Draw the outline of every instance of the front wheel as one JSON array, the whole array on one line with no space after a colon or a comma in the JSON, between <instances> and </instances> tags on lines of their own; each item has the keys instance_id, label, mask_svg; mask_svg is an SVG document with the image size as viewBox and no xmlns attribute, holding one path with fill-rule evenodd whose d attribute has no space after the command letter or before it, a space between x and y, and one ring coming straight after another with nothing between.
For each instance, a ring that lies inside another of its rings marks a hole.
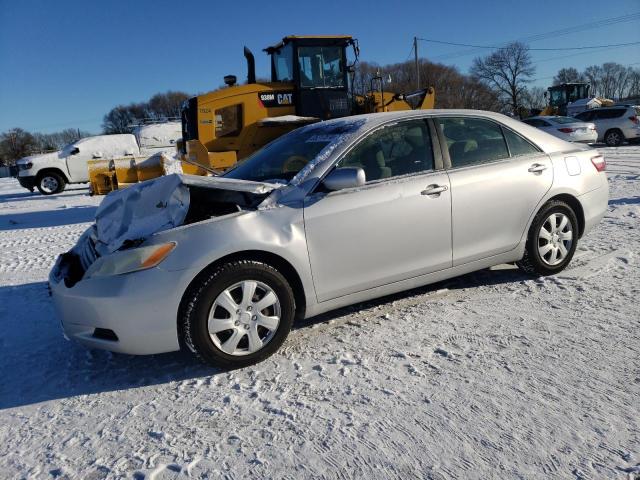
<instances>
[{"instance_id":1,"label":"front wheel","mask_svg":"<svg viewBox=\"0 0 640 480\"><path fill-rule=\"evenodd\" d=\"M522 270L530 274L547 276L560 272L569 264L577 247L578 225L577 217L571 207L564 202L555 200L544 205L535 217L529 231L524 256L517 264Z\"/></svg>"},{"instance_id":2,"label":"front wheel","mask_svg":"<svg viewBox=\"0 0 640 480\"><path fill-rule=\"evenodd\" d=\"M66 182L63 177L59 174L55 172L46 172L38 176L37 183L37 187L41 194L46 195L50 195L62 192L64 190Z\"/></svg>"},{"instance_id":3,"label":"front wheel","mask_svg":"<svg viewBox=\"0 0 640 480\"><path fill-rule=\"evenodd\" d=\"M284 342L291 328L295 312L294 296L289 284L278 270L262 262L245 260L227 263L203 275L193 283L185 295L180 322L182 341L195 355L208 364L230 368L238 368L262 361L274 353Z\"/></svg>"}]
</instances>

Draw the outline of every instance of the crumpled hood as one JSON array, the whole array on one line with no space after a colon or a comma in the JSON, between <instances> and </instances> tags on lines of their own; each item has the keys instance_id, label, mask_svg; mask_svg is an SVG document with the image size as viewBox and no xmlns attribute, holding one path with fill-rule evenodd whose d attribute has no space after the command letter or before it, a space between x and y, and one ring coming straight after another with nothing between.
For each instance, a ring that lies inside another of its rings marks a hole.
<instances>
[{"instance_id":1,"label":"crumpled hood","mask_svg":"<svg viewBox=\"0 0 640 480\"><path fill-rule=\"evenodd\" d=\"M16 164L25 164L30 162L35 165L42 164L47 164L52 160L56 160L60 158L60 150L55 152L51 152L42 154L37 154L24 157L16 161Z\"/></svg>"},{"instance_id":2,"label":"crumpled hood","mask_svg":"<svg viewBox=\"0 0 640 480\"><path fill-rule=\"evenodd\" d=\"M95 248L100 255L111 253L119 249L128 242L141 241L155 233L177 227L183 224L189 213L192 197L199 203L206 203L209 197L220 196L219 192L236 192L240 195L260 202L274 190L282 185L214 177L174 174L136 184L108 194L97 209L96 216L96 233L97 241Z\"/></svg>"}]
</instances>

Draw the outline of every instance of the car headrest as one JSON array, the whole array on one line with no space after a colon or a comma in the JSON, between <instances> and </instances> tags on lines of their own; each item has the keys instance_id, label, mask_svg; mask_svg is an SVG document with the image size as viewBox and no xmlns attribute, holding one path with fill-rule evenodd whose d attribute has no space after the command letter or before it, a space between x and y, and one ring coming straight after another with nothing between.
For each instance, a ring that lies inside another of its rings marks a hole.
<instances>
[{"instance_id":1,"label":"car headrest","mask_svg":"<svg viewBox=\"0 0 640 480\"><path fill-rule=\"evenodd\" d=\"M468 134L467 130L462 126L458 125L446 124L444 130L444 135L449 139L456 141L463 141L468 139Z\"/></svg>"},{"instance_id":2,"label":"car headrest","mask_svg":"<svg viewBox=\"0 0 640 480\"><path fill-rule=\"evenodd\" d=\"M411 128L406 131L405 135L405 139L414 149L417 148L423 147L425 144L423 130L421 127L417 126Z\"/></svg>"}]
</instances>

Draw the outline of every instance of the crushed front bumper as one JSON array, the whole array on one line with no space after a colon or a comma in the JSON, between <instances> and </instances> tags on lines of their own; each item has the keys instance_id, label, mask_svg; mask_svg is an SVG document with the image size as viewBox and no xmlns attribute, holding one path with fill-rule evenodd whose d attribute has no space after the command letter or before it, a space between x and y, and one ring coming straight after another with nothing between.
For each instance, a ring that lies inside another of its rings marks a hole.
<instances>
[{"instance_id":1,"label":"crushed front bumper","mask_svg":"<svg viewBox=\"0 0 640 480\"><path fill-rule=\"evenodd\" d=\"M99 348L121 353L140 355L161 353L179 350L177 326L177 312L182 295L194 274L186 270L170 272L157 268L115 276L84 279L67 286L64 276L68 268L69 256L61 254L49 276L50 289L56 312L61 322L65 336L90 348Z\"/></svg>"}]
</instances>

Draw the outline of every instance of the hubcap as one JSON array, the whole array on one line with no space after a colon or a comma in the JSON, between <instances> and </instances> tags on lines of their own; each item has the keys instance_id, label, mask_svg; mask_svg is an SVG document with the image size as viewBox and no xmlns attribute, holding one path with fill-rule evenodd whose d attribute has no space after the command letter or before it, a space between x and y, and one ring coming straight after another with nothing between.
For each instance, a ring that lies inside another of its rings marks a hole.
<instances>
[{"instance_id":1,"label":"hubcap","mask_svg":"<svg viewBox=\"0 0 640 480\"><path fill-rule=\"evenodd\" d=\"M281 312L279 299L273 290L267 285L261 282L252 280L247 280L232 285L219 294L211 308L208 319L208 331L211 339L216 347L228 354L238 356L251 354L261 349L274 337L279 325Z\"/></svg>"},{"instance_id":2,"label":"hubcap","mask_svg":"<svg viewBox=\"0 0 640 480\"><path fill-rule=\"evenodd\" d=\"M53 177L49 176L46 176L42 178L41 182L41 186L44 191L48 193L52 193L56 191L59 185L57 179Z\"/></svg>"},{"instance_id":3,"label":"hubcap","mask_svg":"<svg viewBox=\"0 0 640 480\"><path fill-rule=\"evenodd\" d=\"M541 226L538 237L538 251L541 258L547 265L554 266L560 264L567 256L572 244L572 226L568 216L562 213L552 213Z\"/></svg>"},{"instance_id":4,"label":"hubcap","mask_svg":"<svg viewBox=\"0 0 640 480\"><path fill-rule=\"evenodd\" d=\"M617 132L613 132L609 134L609 142L613 144L615 144L619 142L620 140L619 136Z\"/></svg>"}]
</instances>

